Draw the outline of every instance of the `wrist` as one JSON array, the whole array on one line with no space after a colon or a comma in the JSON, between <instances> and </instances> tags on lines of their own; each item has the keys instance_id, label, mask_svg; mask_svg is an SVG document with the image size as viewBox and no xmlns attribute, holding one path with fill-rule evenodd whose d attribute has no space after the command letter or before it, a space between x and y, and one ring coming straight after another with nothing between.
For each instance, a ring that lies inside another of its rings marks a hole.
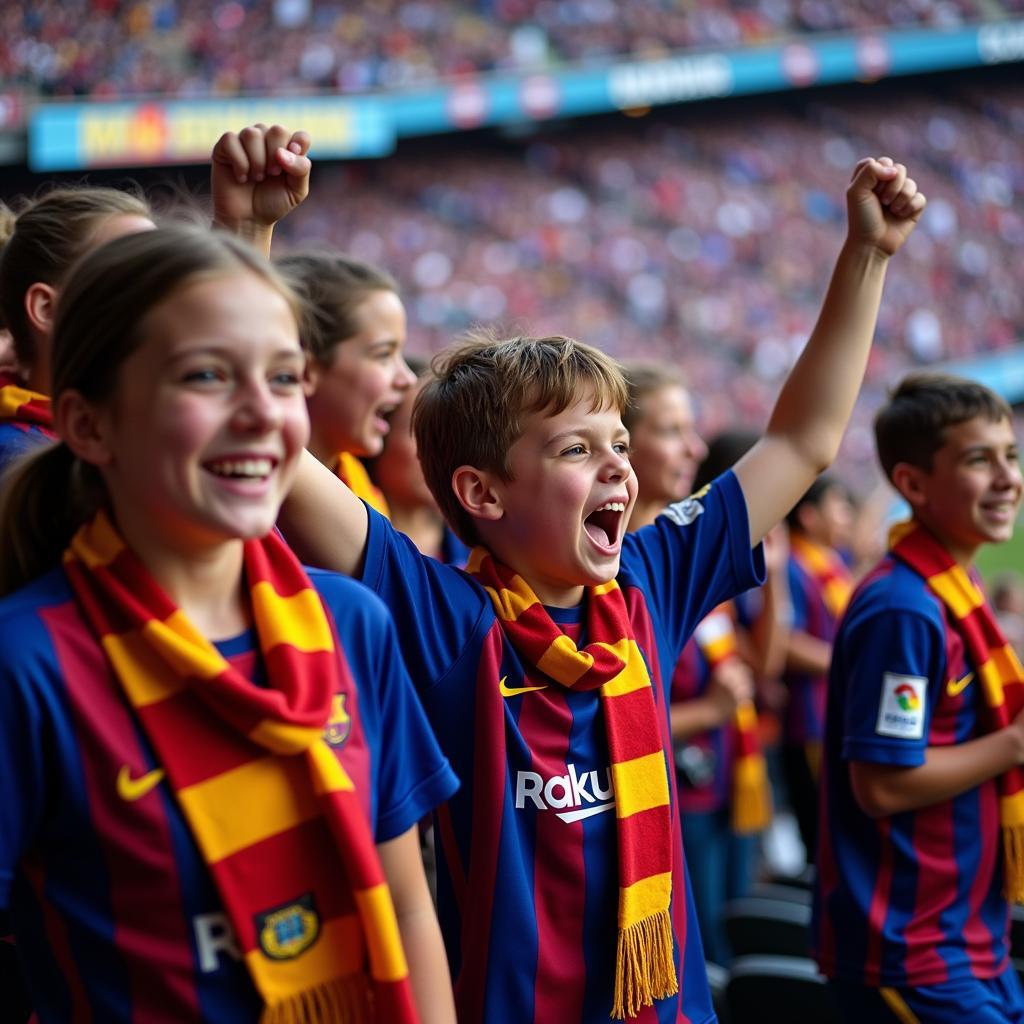
<instances>
[{"instance_id":1,"label":"wrist","mask_svg":"<svg viewBox=\"0 0 1024 1024\"><path fill-rule=\"evenodd\" d=\"M867 268L884 270L887 266L892 254L885 251L876 242L856 237L849 233L844 243L842 255L850 260L863 265Z\"/></svg>"},{"instance_id":2,"label":"wrist","mask_svg":"<svg viewBox=\"0 0 1024 1024\"><path fill-rule=\"evenodd\" d=\"M213 227L243 240L256 249L269 256L270 248L273 232L273 226L262 224L251 219L242 219L226 218L215 214L213 221Z\"/></svg>"}]
</instances>

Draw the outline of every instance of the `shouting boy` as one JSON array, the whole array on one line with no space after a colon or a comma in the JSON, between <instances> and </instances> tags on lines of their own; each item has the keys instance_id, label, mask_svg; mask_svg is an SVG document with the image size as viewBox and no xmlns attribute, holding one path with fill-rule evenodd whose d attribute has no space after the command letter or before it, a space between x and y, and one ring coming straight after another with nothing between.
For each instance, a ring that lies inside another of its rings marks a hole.
<instances>
[{"instance_id":1,"label":"shouting boy","mask_svg":"<svg viewBox=\"0 0 1024 1024\"><path fill-rule=\"evenodd\" d=\"M1008 957L1008 908L1005 894L1019 900L1024 894L1024 751L1024 670L1002 636L971 567L979 547L1011 538L1023 486L1010 410L1002 399L975 382L937 374L915 374L902 381L875 421L878 455L886 475L911 508L911 520L892 528L889 553L858 587L836 636L829 683L816 904L817 960L836 991L845 1021L1000 1024L1024 1022L1024 995Z\"/></svg>"},{"instance_id":2,"label":"shouting boy","mask_svg":"<svg viewBox=\"0 0 1024 1024\"><path fill-rule=\"evenodd\" d=\"M426 479L450 526L474 549L466 573L432 561L308 459L282 521L288 537L310 561L358 575L388 602L398 624L404 656L441 745L463 784L437 818L439 910L462 1024L624 1020L703 1023L714 1020L679 837L666 704L671 670L695 625L717 604L761 582L760 540L834 457L863 375L888 260L908 238L926 203L903 166L886 159L860 161L848 190L849 230L817 326L783 389L764 436L730 473L627 537L625 528L637 494L622 418L627 389L618 365L597 350L563 337L465 342L440 357L416 404L414 428Z\"/></svg>"}]
</instances>

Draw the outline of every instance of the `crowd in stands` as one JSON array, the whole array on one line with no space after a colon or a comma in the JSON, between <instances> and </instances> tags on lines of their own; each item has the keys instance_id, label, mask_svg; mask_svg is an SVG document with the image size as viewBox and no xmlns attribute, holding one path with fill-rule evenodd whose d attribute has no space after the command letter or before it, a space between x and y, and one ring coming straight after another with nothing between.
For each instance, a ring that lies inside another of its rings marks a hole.
<instances>
[{"instance_id":1,"label":"crowd in stands","mask_svg":"<svg viewBox=\"0 0 1024 1024\"><path fill-rule=\"evenodd\" d=\"M328 89L350 92L416 86L453 76L489 71L554 69L567 63L601 61L620 56L651 57L677 50L755 45L802 33L853 31L899 27L950 27L966 22L1021 13L1023 0L859 0L841 4L810 0L739 0L699 3L694 0L425 0L378 0L357 4L311 0L219 0L215 5L189 0L43 0L35 4L6 4L0 12L0 81L45 96L223 95Z\"/></svg>"},{"instance_id":2,"label":"crowd in stands","mask_svg":"<svg viewBox=\"0 0 1024 1024\"><path fill-rule=\"evenodd\" d=\"M572 326L577 335L618 357L660 358L683 368L699 404L700 420L709 433L730 425L763 423L781 379L811 327L845 213L833 183L856 151L913 151L930 196L929 216L891 272L861 406L844 447L847 464L859 478L873 466L867 411L876 408L887 385L906 368L1003 349L1016 343L1024 316L1024 266L1014 255L1024 239L1021 131L1024 126L1024 95L1018 88L989 88L938 104L930 94L902 95L898 107L878 99L810 106L797 115L767 104L745 109L688 113L684 119L590 126L503 150L453 147L368 164L317 168L316 196L281 228L282 246L323 242L389 268L397 277L410 312L411 345L416 352L434 352L474 323L496 323L543 333Z\"/></svg>"}]
</instances>

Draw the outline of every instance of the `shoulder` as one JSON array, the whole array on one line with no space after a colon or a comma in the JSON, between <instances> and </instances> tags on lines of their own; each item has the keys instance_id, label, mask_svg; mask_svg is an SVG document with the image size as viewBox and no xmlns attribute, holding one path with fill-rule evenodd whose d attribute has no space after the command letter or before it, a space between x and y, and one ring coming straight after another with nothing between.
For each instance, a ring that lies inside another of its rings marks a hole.
<instances>
[{"instance_id":1,"label":"shoulder","mask_svg":"<svg viewBox=\"0 0 1024 1024\"><path fill-rule=\"evenodd\" d=\"M872 570L856 590L841 624L841 632L847 636L851 633L877 629L883 625L888 634L899 630L903 624L924 622L940 638L945 630L942 605L921 577L897 560L889 558Z\"/></svg>"},{"instance_id":2,"label":"shoulder","mask_svg":"<svg viewBox=\"0 0 1024 1024\"><path fill-rule=\"evenodd\" d=\"M305 566L305 570L312 584L334 617L340 630L346 625L359 625L373 629L384 629L391 622L389 613L384 603L368 586L343 574Z\"/></svg>"},{"instance_id":3,"label":"shoulder","mask_svg":"<svg viewBox=\"0 0 1024 1024\"><path fill-rule=\"evenodd\" d=\"M64 617L64 623L84 632L86 628L80 619L73 603L73 596L63 571L58 567L0 600L0 651L4 652L0 660L0 675L8 680L20 678L35 679L59 671L52 630L53 623L46 613L69 609L72 614Z\"/></svg>"},{"instance_id":4,"label":"shoulder","mask_svg":"<svg viewBox=\"0 0 1024 1024\"><path fill-rule=\"evenodd\" d=\"M0 600L0 636L7 638L16 638L19 629L29 629L40 620L41 614L49 608L58 606L72 600L73 596L63 570L58 566Z\"/></svg>"}]
</instances>

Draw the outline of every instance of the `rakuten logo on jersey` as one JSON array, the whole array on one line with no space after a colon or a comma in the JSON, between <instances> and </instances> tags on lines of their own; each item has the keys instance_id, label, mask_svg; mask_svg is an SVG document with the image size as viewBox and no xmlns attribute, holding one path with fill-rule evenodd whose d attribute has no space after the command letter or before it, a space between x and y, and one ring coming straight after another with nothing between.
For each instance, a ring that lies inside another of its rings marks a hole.
<instances>
[{"instance_id":1,"label":"rakuten logo on jersey","mask_svg":"<svg viewBox=\"0 0 1024 1024\"><path fill-rule=\"evenodd\" d=\"M609 768L603 771L604 786L599 780L598 771L593 770L578 774L575 765L570 763L566 775L555 776L546 780L538 773L527 771L517 772L515 805L518 810L524 808L529 799L538 810L556 809L557 816L564 821L573 822L611 810L615 807Z\"/></svg>"}]
</instances>

